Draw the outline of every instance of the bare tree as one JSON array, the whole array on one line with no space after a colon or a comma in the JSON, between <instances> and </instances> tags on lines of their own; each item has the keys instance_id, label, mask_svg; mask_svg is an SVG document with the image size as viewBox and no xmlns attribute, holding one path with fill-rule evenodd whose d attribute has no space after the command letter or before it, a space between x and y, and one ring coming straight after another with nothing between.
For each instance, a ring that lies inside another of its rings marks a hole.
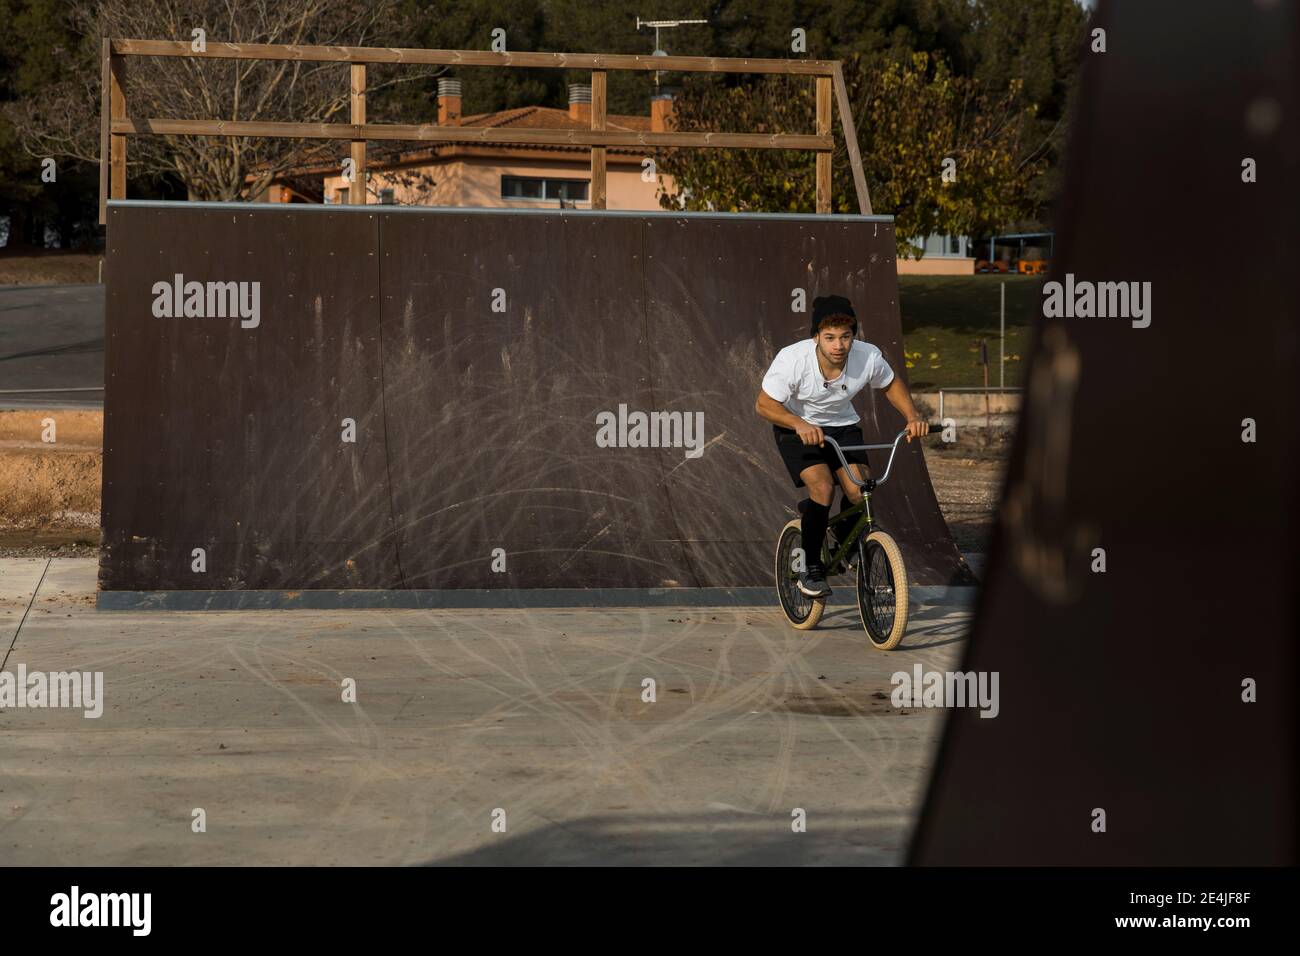
<instances>
[{"instance_id":1,"label":"bare tree","mask_svg":"<svg viewBox=\"0 0 1300 956\"><path fill-rule=\"evenodd\" d=\"M202 29L208 42L376 46L408 46L420 22L400 13L400 0L71 0L71 17L82 38L63 83L5 108L25 150L36 157L56 156L92 163L99 162L100 61L101 38L193 40L193 30ZM350 66L346 63L133 56L127 59L126 97L129 116L150 119L217 119L251 121L327 122L348 114ZM140 135L129 138L128 165L133 174L155 177L175 174L187 187L192 198L231 200L258 195L276 176L306 162L339 155L347 147L336 141L228 137ZM368 65L367 98L384 89L438 75L446 68L410 65L394 66ZM380 119L380 111L368 100L368 120Z\"/></svg>"}]
</instances>

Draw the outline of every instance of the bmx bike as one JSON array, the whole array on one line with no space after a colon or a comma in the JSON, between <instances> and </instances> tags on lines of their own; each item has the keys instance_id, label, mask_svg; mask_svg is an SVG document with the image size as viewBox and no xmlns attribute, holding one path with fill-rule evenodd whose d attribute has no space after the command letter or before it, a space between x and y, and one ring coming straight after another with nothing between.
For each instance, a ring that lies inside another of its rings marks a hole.
<instances>
[{"instance_id":1,"label":"bmx bike","mask_svg":"<svg viewBox=\"0 0 1300 956\"><path fill-rule=\"evenodd\" d=\"M827 578L856 569L856 595L861 619L873 648L886 651L896 648L902 639L908 620L908 581L902 553L893 537L879 527L871 512L871 494L889 479L898 447L907 434L905 429L891 443L842 446L828 436L823 439L835 450L848 477L864 492L861 502L841 512L831 521L827 540L820 543ZM802 539L800 519L792 519L780 530L775 557L776 587L783 612L796 629L809 630L817 626L825 611L826 597L810 598L798 588ZM869 477L859 482L851 470L843 452L879 450L891 449L883 475L879 480ZM940 433L943 426L930 424L931 434Z\"/></svg>"}]
</instances>

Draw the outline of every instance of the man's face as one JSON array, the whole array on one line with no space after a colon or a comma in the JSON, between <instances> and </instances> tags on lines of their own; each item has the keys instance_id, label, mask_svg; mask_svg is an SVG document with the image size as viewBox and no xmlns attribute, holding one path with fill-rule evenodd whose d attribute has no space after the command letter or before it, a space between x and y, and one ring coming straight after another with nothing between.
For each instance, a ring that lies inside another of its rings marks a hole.
<instances>
[{"instance_id":1,"label":"man's face","mask_svg":"<svg viewBox=\"0 0 1300 956\"><path fill-rule=\"evenodd\" d=\"M849 353L854 337L851 327L847 326L832 326L824 328L819 332L816 340L818 348L830 363L838 366L843 364Z\"/></svg>"}]
</instances>

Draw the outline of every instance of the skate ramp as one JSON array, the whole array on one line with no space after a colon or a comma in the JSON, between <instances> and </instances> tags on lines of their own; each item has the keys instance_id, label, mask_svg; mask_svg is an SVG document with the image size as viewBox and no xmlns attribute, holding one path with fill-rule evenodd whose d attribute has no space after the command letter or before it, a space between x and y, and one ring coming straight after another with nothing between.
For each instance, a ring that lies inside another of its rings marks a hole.
<instances>
[{"instance_id":1,"label":"skate ramp","mask_svg":"<svg viewBox=\"0 0 1300 956\"><path fill-rule=\"evenodd\" d=\"M964 670L999 674L1001 709L995 720L964 707L952 710L910 859L921 865L1274 866L1295 863L1296 308L1292 277L1299 249L1291 215L1300 146L1294 120L1300 107L1300 22L1295 4L1101 3L1095 24L1112 38L1109 53L1084 56L1079 114L1071 131L1054 270L1048 281L1149 282L1149 319L1085 317L1043 319L1029 366L1026 399ZM1234 256L1232 269L1205 269L1183 241L1203 228L1211 209L1216 234L1253 236L1249 254ZM1140 226L1148 235L1140 258L1114 238L1118 223ZM1258 183L1242 182L1242 158L1258 162ZM1259 688L1254 704L1243 699L1247 679ZM1257 440L1245 441L1247 417L1257 422ZM1263 123L1272 101L1282 124Z\"/></svg>"},{"instance_id":2,"label":"skate ramp","mask_svg":"<svg viewBox=\"0 0 1300 956\"><path fill-rule=\"evenodd\" d=\"M904 375L891 219L854 216L763 216L113 202L109 211L103 590L494 589L770 587L774 537L799 500L774 450L770 427L752 411L762 375L777 349L807 334L807 313L792 309L794 291L847 294L855 303L865 336ZM903 448L890 483L877 494L878 518L900 541L915 585L973 583L939 512L918 445ZM154 287L180 273L186 282L258 282L261 318L253 328L232 317L154 317ZM859 397L868 442L892 438L903 423L882 398ZM639 447L638 414L652 425Z\"/></svg>"}]
</instances>

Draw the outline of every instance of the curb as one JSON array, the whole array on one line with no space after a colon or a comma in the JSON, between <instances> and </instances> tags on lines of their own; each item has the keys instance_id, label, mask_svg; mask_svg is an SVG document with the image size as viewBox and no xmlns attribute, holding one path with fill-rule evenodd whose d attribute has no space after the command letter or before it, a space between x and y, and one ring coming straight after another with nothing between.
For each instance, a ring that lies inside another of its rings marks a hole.
<instances>
[{"instance_id":1,"label":"curb","mask_svg":"<svg viewBox=\"0 0 1300 956\"><path fill-rule=\"evenodd\" d=\"M514 609L647 607L775 607L775 598L771 587L742 587L734 588L590 589L326 590L245 590L97 591L95 609L109 611L338 610L367 609ZM909 592L914 604L972 606L979 589L972 586L913 586ZM830 597L831 606L855 606L856 599L852 588L840 588Z\"/></svg>"}]
</instances>

